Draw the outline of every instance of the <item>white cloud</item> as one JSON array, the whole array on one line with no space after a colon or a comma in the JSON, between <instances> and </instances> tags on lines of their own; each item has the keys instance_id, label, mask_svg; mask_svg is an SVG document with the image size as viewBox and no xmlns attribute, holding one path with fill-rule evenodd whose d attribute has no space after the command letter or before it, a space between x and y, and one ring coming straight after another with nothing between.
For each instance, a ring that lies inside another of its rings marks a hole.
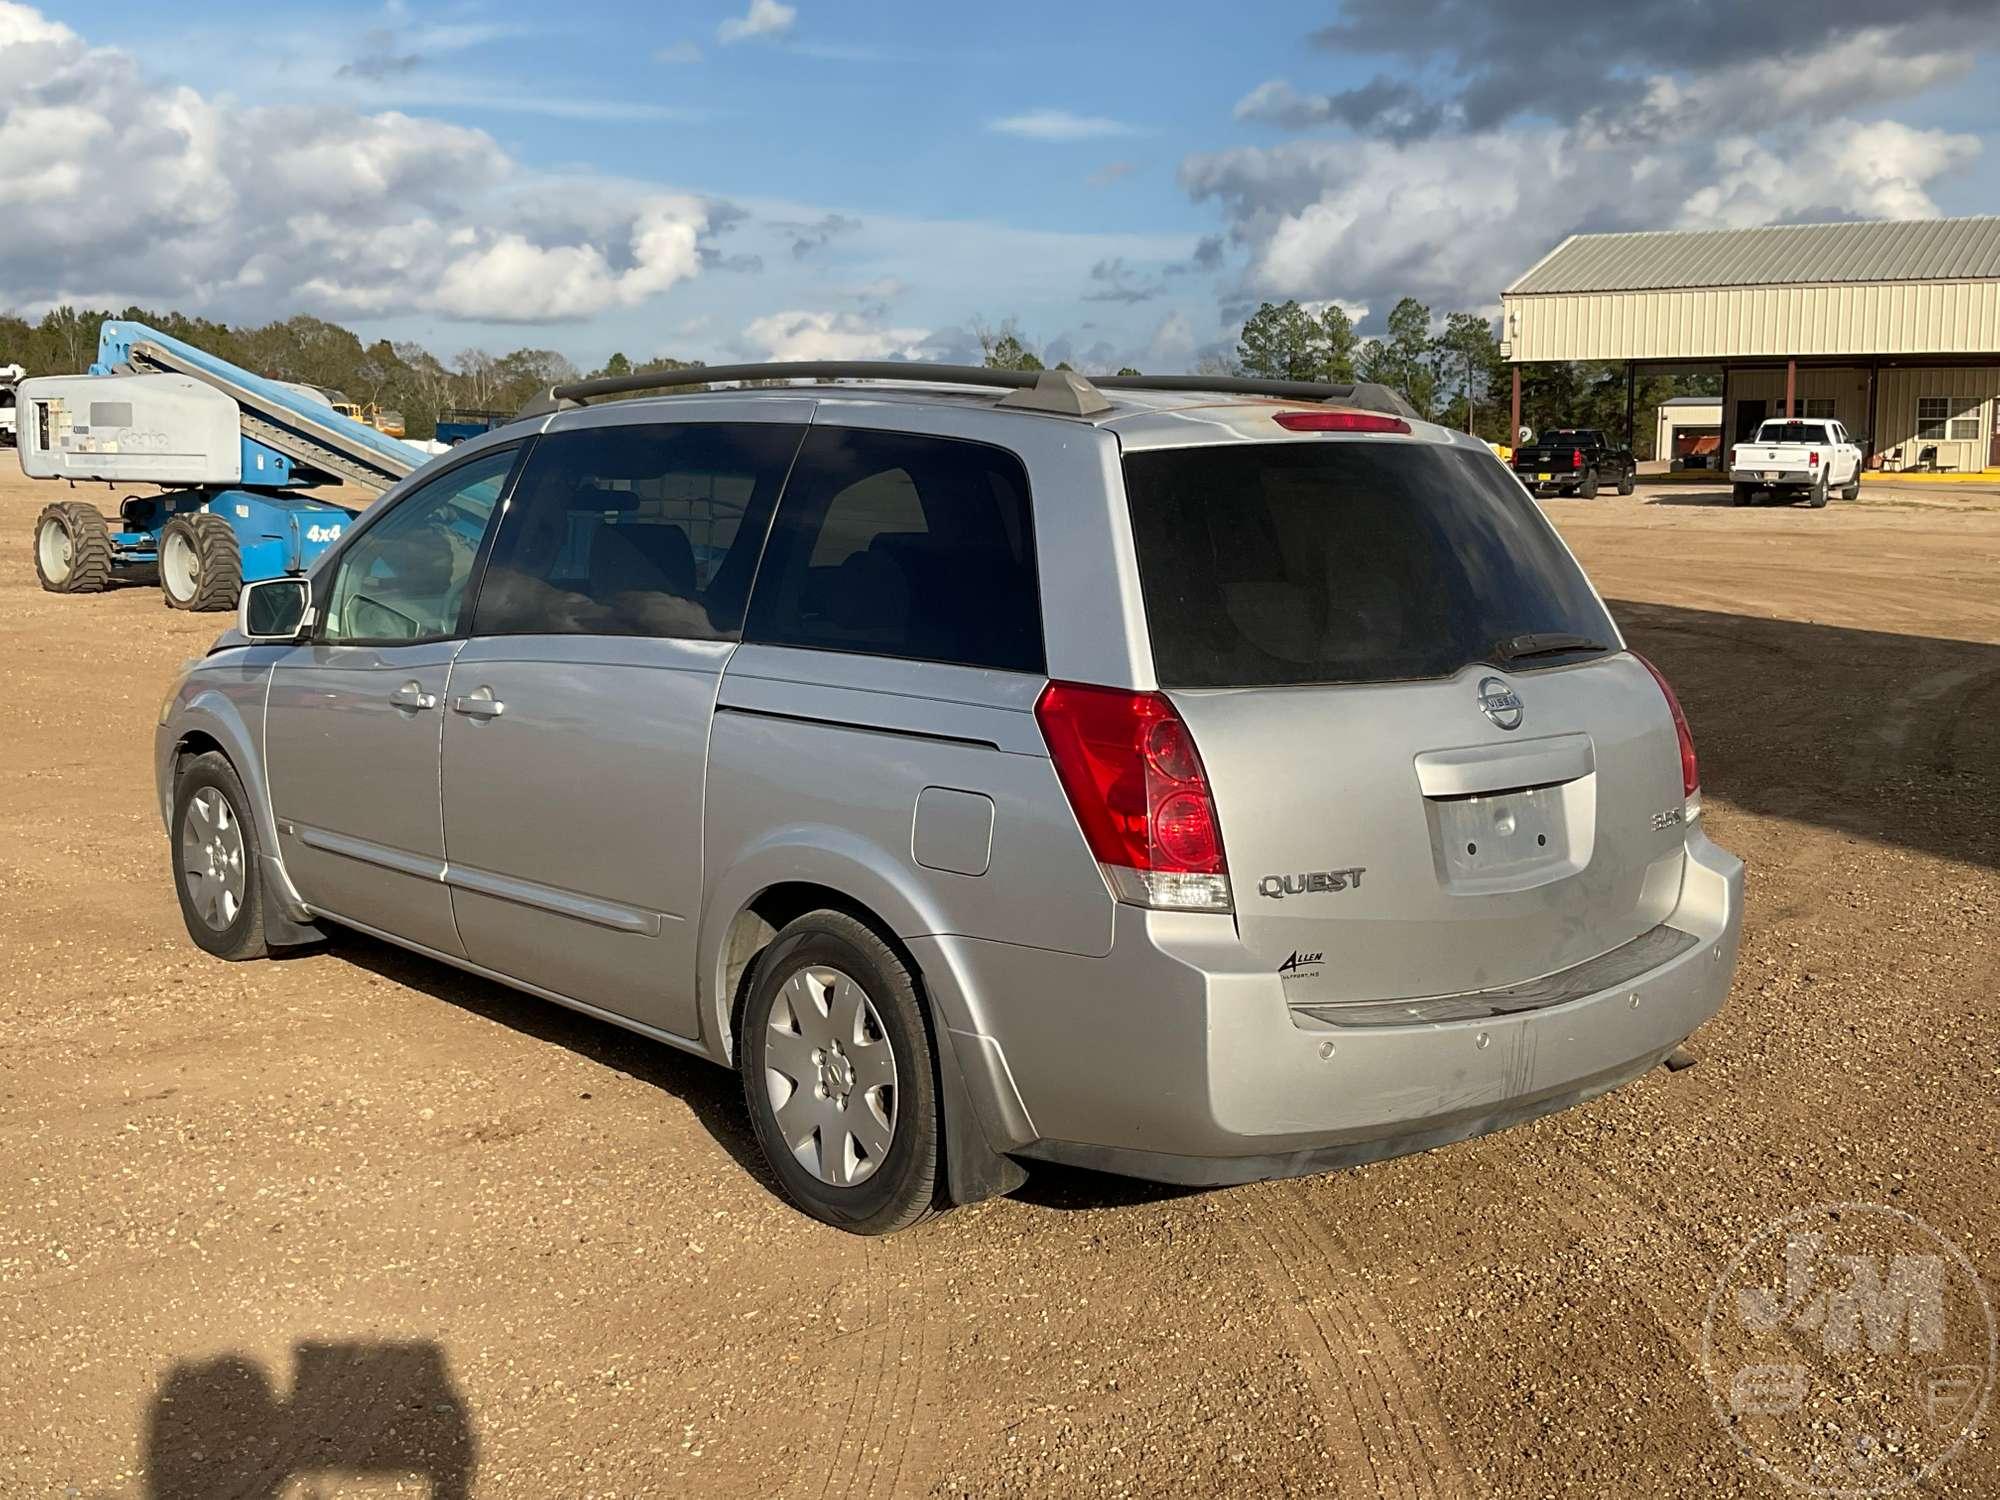
<instances>
[{"instance_id":1,"label":"white cloud","mask_svg":"<svg viewBox=\"0 0 2000 1500\"><path fill-rule=\"evenodd\" d=\"M751 0L745 16L726 19L718 26L717 37L724 45L754 39L778 39L790 33L796 19L796 8L779 0Z\"/></svg>"},{"instance_id":2,"label":"white cloud","mask_svg":"<svg viewBox=\"0 0 2000 1500\"><path fill-rule=\"evenodd\" d=\"M790 310L753 319L744 329L744 341L770 360L916 359L923 357L922 345L930 336L930 329L883 327L860 315L849 312Z\"/></svg>"},{"instance_id":3,"label":"white cloud","mask_svg":"<svg viewBox=\"0 0 2000 1500\"><path fill-rule=\"evenodd\" d=\"M1137 128L1129 124L1104 117L1080 115L1063 109L1043 108L988 121L988 128L995 132L1039 141L1060 143L1137 134Z\"/></svg>"},{"instance_id":4,"label":"white cloud","mask_svg":"<svg viewBox=\"0 0 2000 1500\"><path fill-rule=\"evenodd\" d=\"M1234 240L1248 252L1243 289L1252 296L1295 297L1385 307L1406 293L1450 308L1487 306L1508 281L1572 231L1737 226L1809 219L1928 217L1939 211L1930 189L1938 179L1968 164L1981 149L1975 136L1830 115L1859 92L1913 89L1952 74L1958 63L1938 53L1870 60L1883 38L1871 32L1788 62L1804 76L1792 81L1760 59L1689 77L1654 76L1633 100L1587 111L1572 123L1451 132L1407 139L1316 137L1189 157L1180 178L1193 197L1222 205Z\"/></svg>"},{"instance_id":5,"label":"white cloud","mask_svg":"<svg viewBox=\"0 0 2000 1500\"><path fill-rule=\"evenodd\" d=\"M1184 313L1177 309L1167 314L1155 330L1149 343L1145 366L1157 371L1185 369L1194 357L1196 340L1190 321Z\"/></svg>"},{"instance_id":6,"label":"white cloud","mask_svg":"<svg viewBox=\"0 0 2000 1500\"><path fill-rule=\"evenodd\" d=\"M698 63L703 60L703 52L699 45L691 41L682 41L655 50L653 57L656 62L673 65L684 65Z\"/></svg>"},{"instance_id":7,"label":"white cloud","mask_svg":"<svg viewBox=\"0 0 2000 1500\"><path fill-rule=\"evenodd\" d=\"M68 299L172 303L230 316L423 312L496 321L573 320L642 301L695 274L708 212L698 200L588 177L530 173L482 131L389 111L366 114L336 105L247 107L148 79L125 51L92 45L29 6L0 0L0 202L6 252L0 256L0 305L42 306Z\"/></svg>"}]
</instances>

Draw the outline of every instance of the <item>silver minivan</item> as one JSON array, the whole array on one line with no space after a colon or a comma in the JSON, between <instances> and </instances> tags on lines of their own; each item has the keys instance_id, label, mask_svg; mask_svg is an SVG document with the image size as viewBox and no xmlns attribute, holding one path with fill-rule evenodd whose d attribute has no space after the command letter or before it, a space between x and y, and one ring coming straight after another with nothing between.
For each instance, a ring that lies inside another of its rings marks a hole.
<instances>
[{"instance_id":1,"label":"silver minivan","mask_svg":"<svg viewBox=\"0 0 2000 1500\"><path fill-rule=\"evenodd\" d=\"M929 382L795 385L583 404L619 381L561 389L551 410L453 449L378 501L309 575L246 587L237 625L172 691L158 720L157 779L186 926L204 950L237 959L352 927L738 1069L756 1136L790 1199L828 1224L872 1234L1017 1186L1038 1159L1199 1186L1313 1172L1462 1140L1589 1099L1657 1065L1725 999L1738 953L1743 866L1703 835L1694 746L1670 686L1633 652L1539 507L1482 444L1416 418L1381 389L925 370ZM759 375L852 375L849 367L777 367Z\"/></svg>"}]
</instances>

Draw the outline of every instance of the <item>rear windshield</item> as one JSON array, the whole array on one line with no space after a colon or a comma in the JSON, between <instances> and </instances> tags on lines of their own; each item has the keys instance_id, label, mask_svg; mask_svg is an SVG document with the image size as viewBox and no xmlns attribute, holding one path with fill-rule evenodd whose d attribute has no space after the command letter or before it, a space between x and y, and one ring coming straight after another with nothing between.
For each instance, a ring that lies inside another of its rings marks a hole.
<instances>
[{"instance_id":1,"label":"rear windshield","mask_svg":"<svg viewBox=\"0 0 2000 1500\"><path fill-rule=\"evenodd\" d=\"M1575 652L1504 661L1498 645L1527 634L1574 634L1609 645L1617 640L1604 610L1532 500L1491 456L1421 441L1343 441L1237 444L1137 452L1123 460L1157 676L1169 688L1345 683L1447 677L1469 663L1489 660L1516 670L1577 660Z\"/></svg>"},{"instance_id":2,"label":"rear windshield","mask_svg":"<svg viewBox=\"0 0 2000 1500\"><path fill-rule=\"evenodd\" d=\"M1757 441L1761 444L1823 443L1829 441L1827 430L1822 424L1793 421L1765 423L1759 430Z\"/></svg>"},{"instance_id":3,"label":"rear windshield","mask_svg":"<svg viewBox=\"0 0 2000 1500\"><path fill-rule=\"evenodd\" d=\"M1602 446L1601 434L1594 430L1571 429L1557 431L1545 434L1542 440L1544 446L1578 446L1591 447Z\"/></svg>"}]
</instances>

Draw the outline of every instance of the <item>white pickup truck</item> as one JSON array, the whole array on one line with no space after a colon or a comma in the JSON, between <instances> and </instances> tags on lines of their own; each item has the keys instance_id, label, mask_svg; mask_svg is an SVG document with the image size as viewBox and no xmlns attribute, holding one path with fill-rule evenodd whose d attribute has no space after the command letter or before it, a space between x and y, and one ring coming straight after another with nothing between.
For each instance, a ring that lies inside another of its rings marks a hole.
<instances>
[{"instance_id":1,"label":"white pickup truck","mask_svg":"<svg viewBox=\"0 0 2000 1500\"><path fill-rule=\"evenodd\" d=\"M27 374L20 364L0 365L0 447L11 447L18 443L16 386Z\"/></svg>"},{"instance_id":2,"label":"white pickup truck","mask_svg":"<svg viewBox=\"0 0 2000 1500\"><path fill-rule=\"evenodd\" d=\"M1824 507L1835 488L1849 501L1859 496L1863 455L1839 422L1829 419L1780 418L1763 422L1752 441L1733 446L1730 463L1734 502L1738 505L1752 504L1762 493L1790 500L1805 498L1813 508Z\"/></svg>"}]
</instances>

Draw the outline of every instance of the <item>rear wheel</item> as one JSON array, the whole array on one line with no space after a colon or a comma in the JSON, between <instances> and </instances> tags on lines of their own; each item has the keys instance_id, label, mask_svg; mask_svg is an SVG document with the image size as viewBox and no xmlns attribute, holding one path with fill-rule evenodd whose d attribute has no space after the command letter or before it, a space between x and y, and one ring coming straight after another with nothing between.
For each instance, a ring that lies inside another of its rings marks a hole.
<instances>
[{"instance_id":1,"label":"rear wheel","mask_svg":"<svg viewBox=\"0 0 2000 1500\"><path fill-rule=\"evenodd\" d=\"M894 950L866 925L843 913L821 909L787 924L757 962L757 974L742 1017L738 1058L748 1109L761 1149L787 1197L807 1214L854 1234L886 1234L912 1225L932 1211L938 1197L939 1129L931 1047L912 974Z\"/></svg>"},{"instance_id":2,"label":"rear wheel","mask_svg":"<svg viewBox=\"0 0 2000 1500\"><path fill-rule=\"evenodd\" d=\"M172 517L162 532L159 559L159 577L164 599L170 608L198 611L223 611L235 607L241 581L240 547L234 532L225 519L205 512Z\"/></svg>"},{"instance_id":3,"label":"rear wheel","mask_svg":"<svg viewBox=\"0 0 2000 1500\"><path fill-rule=\"evenodd\" d=\"M36 525L34 550L37 575L44 590L59 593L94 593L108 588L112 569L112 550L105 518L94 507L73 500L50 504L41 511Z\"/></svg>"},{"instance_id":4,"label":"rear wheel","mask_svg":"<svg viewBox=\"0 0 2000 1500\"><path fill-rule=\"evenodd\" d=\"M1753 504L1756 493L1755 487L1747 484L1737 483L1732 486L1732 500L1734 505L1741 507Z\"/></svg>"},{"instance_id":5,"label":"rear wheel","mask_svg":"<svg viewBox=\"0 0 2000 1500\"><path fill-rule=\"evenodd\" d=\"M215 956L234 961L267 956L269 949L264 930L258 835L245 790L229 760L212 751L190 761L176 778L171 844L178 898L187 930L197 945Z\"/></svg>"},{"instance_id":6,"label":"rear wheel","mask_svg":"<svg viewBox=\"0 0 2000 1500\"><path fill-rule=\"evenodd\" d=\"M1577 489L1578 497L1586 499L1595 499L1598 493L1599 481L1597 471L1593 469L1587 472Z\"/></svg>"},{"instance_id":7,"label":"rear wheel","mask_svg":"<svg viewBox=\"0 0 2000 1500\"><path fill-rule=\"evenodd\" d=\"M1830 474L1823 467L1819 478L1808 491L1807 500L1810 508L1824 508L1828 502L1830 495Z\"/></svg>"}]
</instances>

